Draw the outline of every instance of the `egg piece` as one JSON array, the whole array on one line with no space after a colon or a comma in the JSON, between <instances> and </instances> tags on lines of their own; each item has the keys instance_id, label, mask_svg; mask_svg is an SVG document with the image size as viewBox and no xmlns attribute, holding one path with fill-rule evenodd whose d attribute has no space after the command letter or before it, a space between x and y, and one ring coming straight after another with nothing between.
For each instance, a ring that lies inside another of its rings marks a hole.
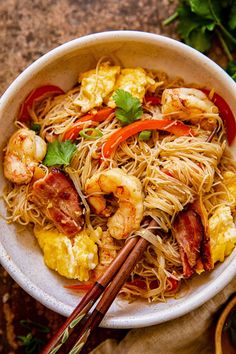
<instances>
[{"instance_id":1,"label":"egg piece","mask_svg":"<svg viewBox=\"0 0 236 354\"><path fill-rule=\"evenodd\" d=\"M153 91L153 86L155 86L155 80L153 79L149 76L147 74L143 68L137 67L139 68L126 68L121 70L121 73L118 78L115 85L114 91L118 90L116 89L121 89L128 92L133 96L137 98L142 102L147 89L150 87ZM116 106L112 96L111 96L107 104L111 107L113 108Z\"/></svg>"},{"instance_id":2,"label":"egg piece","mask_svg":"<svg viewBox=\"0 0 236 354\"><path fill-rule=\"evenodd\" d=\"M87 112L93 108L102 105L103 101L114 89L117 77L120 72L120 66L109 66L109 63L103 63L96 69L88 71L80 75L79 80L81 83L81 89L79 94L77 98L72 102L76 105L80 106L83 113Z\"/></svg>"},{"instance_id":3,"label":"egg piece","mask_svg":"<svg viewBox=\"0 0 236 354\"><path fill-rule=\"evenodd\" d=\"M231 196L234 199L233 206L236 206L236 174L234 172L230 171L227 171L223 173L223 182L228 189Z\"/></svg>"},{"instance_id":4,"label":"egg piece","mask_svg":"<svg viewBox=\"0 0 236 354\"><path fill-rule=\"evenodd\" d=\"M214 213L209 220L209 231L211 250L212 259L214 264L218 261L223 262L226 256L230 254L234 248L236 244L236 229L231 212L230 207L225 205L222 205L217 208Z\"/></svg>"},{"instance_id":5,"label":"egg piece","mask_svg":"<svg viewBox=\"0 0 236 354\"><path fill-rule=\"evenodd\" d=\"M102 232L101 228L99 227L94 231L84 230L82 231L72 239L61 233L56 230L50 230L46 231L38 228L34 228L34 233L44 254L44 259L45 263L49 268L54 270L64 277L71 279L77 279L81 281L89 281L89 271L95 269L98 263L98 248L95 242L101 236Z\"/></svg>"}]
</instances>

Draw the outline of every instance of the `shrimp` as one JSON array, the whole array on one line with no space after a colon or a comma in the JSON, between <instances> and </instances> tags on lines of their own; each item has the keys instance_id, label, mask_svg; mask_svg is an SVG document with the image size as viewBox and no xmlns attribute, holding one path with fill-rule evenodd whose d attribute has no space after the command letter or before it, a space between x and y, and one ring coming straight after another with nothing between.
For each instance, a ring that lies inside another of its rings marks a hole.
<instances>
[{"instance_id":1,"label":"shrimp","mask_svg":"<svg viewBox=\"0 0 236 354\"><path fill-rule=\"evenodd\" d=\"M94 281L96 281L104 272L108 267L112 261L116 258L118 252L118 248L115 242L117 242L110 235L108 231L104 231L102 234L101 239L101 244L99 247L99 262L94 271L93 274Z\"/></svg>"},{"instance_id":2,"label":"shrimp","mask_svg":"<svg viewBox=\"0 0 236 354\"><path fill-rule=\"evenodd\" d=\"M35 168L41 160L42 161L46 153L47 146L43 139L36 135L35 132L26 128L21 128L14 133L11 137L6 148L4 159L4 174L7 179L14 183L19 184L26 184L30 182L33 176Z\"/></svg>"},{"instance_id":3,"label":"shrimp","mask_svg":"<svg viewBox=\"0 0 236 354\"><path fill-rule=\"evenodd\" d=\"M143 196L141 182L136 177L128 175L119 168L114 168L107 171L98 173L91 177L85 184L85 191L88 196L88 201L96 213L108 217L110 216L112 211L107 204L104 194L112 194L118 199L118 208L113 216L109 218L107 225L111 236L117 239L125 238L133 231L138 229L143 216Z\"/></svg>"},{"instance_id":4,"label":"shrimp","mask_svg":"<svg viewBox=\"0 0 236 354\"><path fill-rule=\"evenodd\" d=\"M169 118L176 118L176 113L178 119L186 119L195 124L200 123L201 127L206 130L213 130L216 125L216 121L213 116L218 115L218 108L210 101L205 93L198 89L190 88L175 88L173 89L166 89L163 91L161 103L162 103L162 113L166 115ZM208 116L203 116L208 112Z\"/></svg>"}]
</instances>

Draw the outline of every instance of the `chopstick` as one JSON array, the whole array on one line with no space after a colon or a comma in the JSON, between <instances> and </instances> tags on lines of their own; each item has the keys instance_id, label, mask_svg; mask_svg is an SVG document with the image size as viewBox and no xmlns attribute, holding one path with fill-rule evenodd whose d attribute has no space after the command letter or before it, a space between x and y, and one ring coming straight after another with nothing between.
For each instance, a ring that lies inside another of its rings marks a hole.
<instances>
[{"instance_id":1,"label":"chopstick","mask_svg":"<svg viewBox=\"0 0 236 354\"><path fill-rule=\"evenodd\" d=\"M59 329L40 354L54 354L60 350L62 346L68 339L74 329L79 327L77 334L77 340L73 347L69 353L72 354L79 353L93 330L99 325L121 288L128 278L134 267L145 251L149 242L143 238L137 237L129 239L103 275L98 280L93 286L91 290L85 294L81 301L65 322ZM101 299L92 313L86 317L85 316L103 292L104 293ZM156 222L153 220L149 224L148 229L152 228L156 226Z\"/></svg>"}]
</instances>

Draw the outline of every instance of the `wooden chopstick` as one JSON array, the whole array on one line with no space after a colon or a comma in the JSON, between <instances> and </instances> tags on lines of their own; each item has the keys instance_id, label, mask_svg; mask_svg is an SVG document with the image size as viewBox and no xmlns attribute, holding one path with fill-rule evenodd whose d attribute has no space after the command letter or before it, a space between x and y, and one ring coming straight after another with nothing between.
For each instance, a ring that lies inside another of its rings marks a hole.
<instances>
[{"instance_id":1,"label":"wooden chopstick","mask_svg":"<svg viewBox=\"0 0 236 354\"><path fill-rule=\"evenodd\" d=\"M138 241L138 237L134 237L129 239L116 257L102 276L96 281L91 290L86 293L78 305L72 313L52 338L40 354L46 354L53 353L53 351L60 347L63 343L60 344L60 341L64 342L65 336L69 337L75 326L73 326L74 323L78 324L90 309L104 290L110 281L112 277L119 269L128 255L134 247Z\"/></svg>"},{"instance_id":2,"label":"wooden chopstick","mask_svg":"<svg viewBox=\"0 0 236 354\"><path fill-rule=\"evenodd\" d=\"M121 288L128 278L134 267L143 254L146 249L149 242L143 238L139 238L138 242L116 275L110 284L106 289L101 299L96 307L90 316L86 320L78 334L78 338L76 342L70 352L71 353L79 353L82 348L85 344L88 338L94 329L99 325L110 306L119 292Z\"/></svg>"},{"instance_id":3,"label":"wooden chopstick","mask_svg":"<svg viewBox=\"0 0 236 354\"><path fill-rule=\"evenodd\" d=\"M127 279L138 261L143 254L147 247L148 241L139 237L135 237L128 240L125 245L103 275L99 279L88 293L87 292L81 301L69 317L52 338L40 354L54 354L60 350L62 346L67 340L74 329L77 328L80 323L82 325L77 334L77 341L69 353L74 354L79 352L86 342L92 330L98 326L101 321L114 300L116 296ZM97 306L93 312L85 318L85 316L104 290L108 284L109 284ZM156 222L153 220L149 224L148 229L152 228L156 226Z\"/></svg>"}]
</instances>

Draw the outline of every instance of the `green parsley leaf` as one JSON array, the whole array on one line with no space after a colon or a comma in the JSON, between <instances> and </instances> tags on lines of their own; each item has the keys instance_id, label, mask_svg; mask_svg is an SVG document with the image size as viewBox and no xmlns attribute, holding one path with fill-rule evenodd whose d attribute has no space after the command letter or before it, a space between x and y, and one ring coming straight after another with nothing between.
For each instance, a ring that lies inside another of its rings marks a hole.
<instances>
[{"instance_id":1,"label":"green parsley leaf","mask_svg":"<svg viewBox=\"0 0 236 354\"><path fill-rule=\"evenodd\" d=\"M209 7L208 1L196 0L189 0L189 4L191 8L191 11L200 16L205 18L212 19L213 19L211 11Z\"/></svg>"},{"instance_id":2,"label":"green parsley leaf","mask_svg":"<svg viewBox=\"0 0 236 354\"><path fill-rule=\"evenodd\" d=\"M227 66L226 69L227 72L233 79L234 80L236 81L236 60L232 61L230 61Z\"/></svg>"},{"instance_id":3,"label":"green parsley leaf","mask_svg":"<svg viewBox=\"0 0 236 354\"><path fill-rule=\"evenodd\" d=\"M142 109L142 105L139 99L133 96L128 92L124 90L120 89L117 89L114 94L113 98L117 106L115 114L116 114L116 118L120 121L122 125L127 125L142 117L143 112Z\"/></svg>"},{"instance_id":4,"label":"green parsley leaf","mask_svg":"<svg viewBox=\"0 0 236 354\"><path fill-rule=\"evenodd\" d=\"M197 15L192 12L190 7L185 6L181 6L178 8L179 20L178 31L185 43L193 47L202 52L206 51L210 48L211 44L211 39L212 35L211 32L215 28L215 24L212 20L204 19Z\"/></svg>"},{"instance_id":5,"label":"green parsley leaf","mask_svg":"<svg viewBox=\"0 0 236 354\"><path fill-rule=\"evenodd\" d=\"M21 345L25 348L24 349L25 354L37 354L41 353L41 351L45 343L45 341L33 336L32 333L29 333L25 336L17 336L17 338L21 341Z\"/></svg>"},{"instance_id":6,"label":"green parsley leaf","mask_svg":"<svg viewBox=\"0 0 236 354\"><path fill-rule=\"evenodd\" d=\"M49 327L43 325L37 322L29 320L20 320L20 324L21 326L26 328L28 329L37 328L38 331L44 333L49 333L50 331Z\"/></svg>"},{"instance_id":7,"label":"green parsley leaf","mask_svg":"<svg viewBox=\"0 0 236 354\"><path fill-rule=\"evenodd\" d=\"M211 39L212 37L208 30L207 32L206 29L206 27L202 27L199 31L199 29L194 30L191 32L187 41L187 44L191 45L193 47L201 52L205 52L209 50L211 46Z\"/></svg>"},{"instance_id":8,"label":"green parsley leaf","mask_svg":"<svg viewBox=\"0 0 236 354\"><path fill-rule=\"evenodd\" d=\"M56 140L52 143L48 143L48 147L46 156L43 162L46 166L63 165L68 165L73 155L76 150L76 144L74 144L69 140L64 141L66 142L60 142Z\"/></svg>"},{"instance_id":9,"label":"green parsley leaf","mask_svg":"<svg viewBox=\"0 0 236 354\"><path fill-rule=\"evenodd\" d=\"M233 1L233 2L229 15L229 21L228 23L229 27L231 30L235 30L236 28L236 1Z\"/></svg>"},{"instance_id":10,"label":"green parsley leaf","mask_svg":"<svg viewBox=\"0 0 236 354\"><path fill-rule=\"evenodd\" d=\"M216 25L214 21L200 16L201 11L194 13L189 6L183 5L180 5L177 10L179 15L178 32L186 44L187 44L202 52L205 52L211 48L212 32ZM193 5L197 6L198 0L194 1L190 0L194 10L195 8ZM206 12L204 5L202 12Z\"/></svg>"},{"instance_id":11,"label":"green parsley leaf","mask_svg":"<svg viewBox=\"0 0 236 354\"><path fill-rule=\"evenodd\" d=\"M41 129L41 125L36 123L32 123L30 129L31 127L31 130L35 131L36 135L37 134L39 133Z\"/></svg>"}]
</instances>

